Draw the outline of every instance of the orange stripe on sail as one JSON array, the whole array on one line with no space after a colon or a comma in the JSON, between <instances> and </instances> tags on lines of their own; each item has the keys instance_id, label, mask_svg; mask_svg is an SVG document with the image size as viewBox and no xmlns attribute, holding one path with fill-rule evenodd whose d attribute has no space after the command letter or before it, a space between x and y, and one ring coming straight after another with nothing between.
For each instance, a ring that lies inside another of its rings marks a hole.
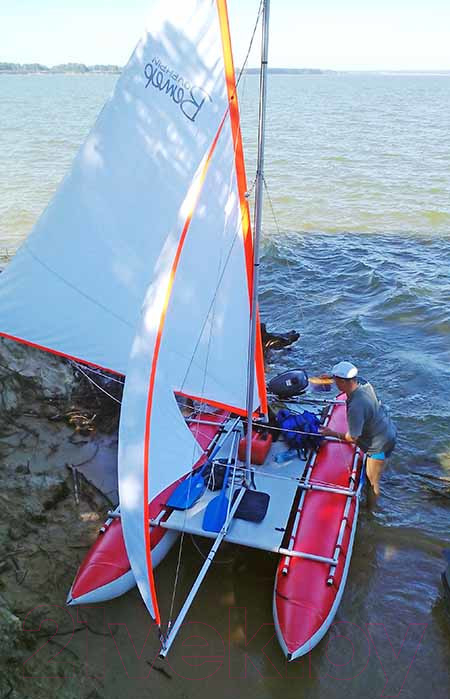
<instances>
[{"instance_id":1,"label":"orange stripe on sail","mask_svg":"<svg viewBox=\"0 0 450 699\"><path fill-rule=\"evenodd\" d=\"M219 17L224 59L226 81L229 104L229 109L235 156L235 161L237 181L241 212L242 225L246 259L247 275L249 286L249 297L251 302L251 287L253 275L253 259L251 235L250 216L248 202L246 198L247 186L240 126L239 111L233 59L226 2L225 0L217 0L217 5Z\"/></svg>"},{"instance_id":2,"label":"orange stripe on sail","mask_svg":"<svg viewBox=\"0 0 450 699\"><path fill-rule=\"evenodd\" d=\"M149 465L150 425L153 403L153 397L157 366L165 321L168 307L179 262L184 244L193 215L200 196L210 163L226 118L226 113L219 126L197 183L197 188L191 209L185 221L172 266L166 291L156 339L152 362L147 401L144 446L144 466L143 499L144 531L146 559L148 581L152 599L156 622L160 627L161 621L152 569L152 565L150 545L150 530L148 520L148 501L149 493L148 470Z\"/></svg>"},{"instance_id":3,"label":"orange stripe on sail","mask_svg":"<svg viewBox=\"0 0 450 699\"><path fill-rule=\"evenodd\" d=\"M235 161L237 181L240 204L249 295L250 313L252 313L253 263L253 251L248 200L246 199L247 185L243 151L235 73L232 51L226 0L217 0L217 5L221 32L229 105L229 109L235 156ZM259 312L257 308L257 326L255 359L258 390L263 412L267 414L267 400L264 363L260 328L259 323Z\"/></svg>"},{"instance_id":4,"label":"orange stripe on sail","mask_svg":"<svg viewBox=\"0 0 450 699\"><path fill-rule=\"evenodd\" d=\"M206 399L204 397L186 393L180 391L176 391L177 395L189 398L195 401L197 401L203 405L208 405L212 407L221 409L243 417L247 417L247 412L244 408L235 406L217 401ZM259 418L259 413L255 411L254 416Z\"/></svg>"},{"instance_id":5,"label":"orange stripe on sail","mask_svg":"<svg viewBox=\"0 0 450 699\"><path fill-rule=\"evenodd\" d=\"M61 357L84 364L91 367L101 369L103 370L121 377L126 376L121 372L87 360L73 356L69 354L35 343L20 338L0 331L0 336L27 346Z\"/></svg>"}]
</instances>

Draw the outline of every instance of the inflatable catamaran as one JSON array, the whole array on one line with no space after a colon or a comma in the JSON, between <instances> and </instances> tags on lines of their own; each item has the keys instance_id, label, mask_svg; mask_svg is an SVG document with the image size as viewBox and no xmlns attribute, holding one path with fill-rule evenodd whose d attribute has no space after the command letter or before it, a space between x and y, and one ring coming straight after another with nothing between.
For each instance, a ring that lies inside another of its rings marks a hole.
<instances>
[{"instance_id":1,"label":"inflatable catamaran","mask_svg":"<svg viewBox=\"0 0 450 699\"><path fill-rule=\"evenodd\" d=\"M324 440L287 462L277 458L286 445L253 433L252 424L263 421L268 411L257 299L262 205L269 0L263 1L261 88L254 228L251 232L235 76L225 0L165 0L153 14L149 32L143 36L68 175L32 233L0 278L0 328L3 335L126 376L119 431L119 506L80 570L69 595L69 603L107 599L137 583L145 605L159 628L162 656L167 654L222 541L271 551L281 557L275 580L273 610L280 645L290 660L310 650L323 637L337 609L346 580L358 514L362 458L352 445ZM182 531L212 539L212 549L176 619L169 626L160 611L155 567ZM326 405L321 421L345 432L345 406L340 398ZM176 399L184 395L198 407L189 425ZM313 403L302 395L294 408L301 412ZM206 438L199 439L199 431L210 423Z\"/></svg>"}]
</instances>

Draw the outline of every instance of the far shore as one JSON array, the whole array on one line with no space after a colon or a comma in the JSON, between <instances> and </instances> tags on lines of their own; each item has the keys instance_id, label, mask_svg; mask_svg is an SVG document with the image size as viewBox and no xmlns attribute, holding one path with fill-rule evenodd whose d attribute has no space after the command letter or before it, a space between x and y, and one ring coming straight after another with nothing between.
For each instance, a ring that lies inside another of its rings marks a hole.
<instances>
[{"instance_id":1,"label":"far shore","mask_svg":"<svg viewBox=\"0 0 450 699\"><path fill-rule=\"evenodd\" d=\"M39 63L23 64L8 62L0 62L0 74L26 75L31 74L99 74L121 74L123 67L107 64L98 64L90 66L80 63L67 63L49 67ZM310 68L278 68L274 67L269 69L269 73L288 75L294 74L307 75L320 75L334 72L335 71ZM248 74L254 74L259 73L259 68L249 68L244 71ZM235 70L238 73L240 69Z\"/></svg>"},{"instance_id":2,"label":"far shore","mask_svg":"<svg viewBox=\"0 0 450 699\"><path fill-rule=\"evenodd\" d=\"M57 74L74 75L106 74L119 75L124 67L111 64L102 64L88 65L80 63L66 63L49 67L40 63L24 63L0 62L0 75L53 75ZM310 76L351 74L356 75L418 76L437 76L450 77L450 70L419 70L384 69L370 70L341 70L310 68L293 68L271 67L267 69L270 75L297 75ZM259 74L259 68L247 68L244 72L249 75ZM241 68L236 68L236 74L240 73Z\"/></svg>"},{"instance_id":3,"label":"far shore","mask_svg":"<svg viewBox=\"0 0 450 699\"><path fill-rule=\"evenodd\" d=\"M97 64L90 66L79 63L69 63L56 65L51 67L38 63L27 63L23 64L8 62L0 62L0 74L12 74L14 75L23 74L88 74L95 73L118 74L122 72L122 67L116 65L104 64Z\"/></svg>"}]
</instances>

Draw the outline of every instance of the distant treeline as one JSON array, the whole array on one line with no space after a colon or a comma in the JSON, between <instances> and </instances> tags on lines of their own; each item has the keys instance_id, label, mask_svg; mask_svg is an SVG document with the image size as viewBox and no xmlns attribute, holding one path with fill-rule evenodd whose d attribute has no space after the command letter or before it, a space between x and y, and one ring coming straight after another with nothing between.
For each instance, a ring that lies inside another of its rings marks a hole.
<instances>
[{"instance_id":1,"label":"distant treeline","mask_svg":"<svg viewBox=\"0 0 450 699\"><path fill-rule=\"evenodd\" d=\"M103 65L101 64L89 66L79 63L68 63L57 65L50 67L37 63L25 64L21 64L5 62L0 62L0 73L26 74L33 73L48 73L52 74L57 73L120 73L122 68L115 65Z\"/></svg>"},{"instance_id":2,"label":"distant treeline","mask_svg":"<svg viewBox=\"0 0 450 699\"><path fill-rule=\"evenodd\" d=\"M48 73L52 74L57 73L121 73L122 67L115 65L106 65L100 64L88 66L81 63L67 63L48 67L39 63L23 64L4 62L0 62L0 73L24 74L35 73ZM269 68L268 72L272 74L279 74L290 75L301 74L318 75L333 72L328 70L315 69ZM244 71L248 74L255 74L259 73L259 68L249 68Z\"/></svg>"},{"instance_id":3,"label":"distant treeline","mask_svg":"<svg viewBox=\"0 0 450 699\"><path fill-rule=\"evenodd\" d=\"M311 68L296 69L292 68L268 68L268 73L273 74L296 75L300 74L313 75L317 75L326 74L334 72L330 70L315 69ZM248 74L259 74L260 68L249 68L244 71Z\"/></svg>"}]
</instances>

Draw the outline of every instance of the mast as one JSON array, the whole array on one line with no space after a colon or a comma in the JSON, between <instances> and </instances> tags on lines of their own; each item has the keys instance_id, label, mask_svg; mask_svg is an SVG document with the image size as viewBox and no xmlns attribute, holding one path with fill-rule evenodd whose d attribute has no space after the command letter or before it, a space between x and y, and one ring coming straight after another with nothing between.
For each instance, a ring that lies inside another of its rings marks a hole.
<instances>
[{"instance_id":1,"label":"mast","mask_svg":"<svg viewBox=\"0 0 450 699\"><path fill-rule=\"evenodd\" d=\"M262 38L260 76L258 143L257 165L255 195L254 221L253 260L253 277L251 311L251 322L249 352L247 396L247 415L246 468L250 467L251 458L253 401L255 378L255 352L256 338L257 308L259 280L260 248L260 242L262 223L262 212L264 177L264 156L266 109L267 77L270 0L263 0Z\"/></svg>"}]
</instances>

